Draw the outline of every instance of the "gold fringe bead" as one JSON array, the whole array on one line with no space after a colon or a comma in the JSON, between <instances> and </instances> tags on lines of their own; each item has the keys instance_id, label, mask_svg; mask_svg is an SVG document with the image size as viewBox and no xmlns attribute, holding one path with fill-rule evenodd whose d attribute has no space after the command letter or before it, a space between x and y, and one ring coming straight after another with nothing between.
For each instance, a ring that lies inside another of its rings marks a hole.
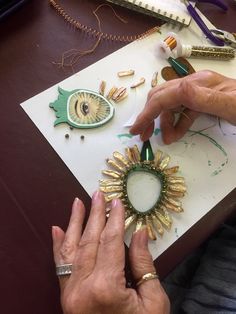
<instances>
[{"instance_id":1,"label":"gold fringe bead","mask_svg":"<svg viewBox=\"0 0 236 314\"><path fill-rule=\"evenodd\" d=\"M136 232L140 231L145 225L144 219L143 218L139 218L137 221L135 231Z\"/></svg>"},{"instance_id":2,"label":"gold fringe bead","mask_svg":"<svg viewBox=\"0 0 236 314\"><path fill-rule=\"evenodd\" d=\"M125 230L127 230L132 223L136 221L137 217L137 216L138 215L134 214L132 215L127 218L126 217L125 224Z\"/></svg>"},{"instance_id":3,"label":"gold fringe bead","mask_svg":"<svg viewBox=\"0 0 236 314\"><path fill-rule=\"evenodd\" d=\"M114 152L113 155L114 158L118 161L122 163L125 167L129 168L130 165L126 158L120 153L118 152Z\"/></svg>"},{"instance_id":4,"label":"gold fringe bead","mask_svg":"<svg viewBox=\"0 0 236 314\"><path fill-rule=\"evenodd\" d=\"M130 88L133 88L131 89L138 87L143 84L145 83L145 78L141 77L143 78L139 78L141 79L137 82L131 85Z\"/></svg>"},{"instance_id":5,"label":"gold fringe bead","mask_svg":"<svg viewBox=\"0 0 236 314\"><path fill-rule=\"evenodd\" d=\"M162 236L164 234L164 230L162 225L161 223L153 213L151 216L153 224L155 227L159 235Z\"/></svg>"},{"instance_id":6,"label":"gold fringe bead","mask_svg":"<svg viewBox=\"0 0 236 314\"><path fill-rule=\"evenodd\" d=\"M167 156L163 158L159 165L159 169L164 170L168 165L170 160L170 156Z\"/></svg>"},{"instance_id":7,"label":"gold fringe bead","mask_svg":"<svg viewBox=\"0 0 236 314\"><path fill-rule=\"evenodd\" d=\"M99 180L100 186L123 186L123 182L122 180L112 179L107 180L101 179L103 180Z\"/></svg>"},{"instance_id":8,"label":"gold fringe bead","mask_svg":"<svg viewBox=\"0 0 236 314\"><path fill-rule=\"evenodd\" d=\"M167 189L166 194L168 197L173 197L180 198L184 197L184 193L183 192L175 191L168 190Z\"/></svg>"},{"instance_id":9,"label":"gold fringe bead","mask_svg":"<svg viewBox=\"0 0 236 314\"><path fill-rule=\"evenodd\" d=\"M134 75L135 71L133 70L128 70L124 71L120 71L116 74L120 77L122 77Z\"/></svg>"},{"instance_id":10,"label":"gold fringe bead","mask_svg":"<svg viewBox=\"0 0 236 314\"><path fill-rule=\"evenodd\" d=\"M123 186L107 186L103 187L105 186L100 186L101 193L102 192L107 193L118 192L123 191Z\"/></svg>"},{"instance_id":11,"label":"gold fringe bead","mask_svg":"<svg viewBox=\"0 0 236 314\"><path fill-rule=\"evenodd\" d=\"M115 178L116 179L120 179L121 177L121 173L117 172L118 171L108 170L103 170L102 173L111 177Z\"/></svg>"},{"instance_id":12,"label":"gold fringe bead","mask_svg":"<svg viewBox=\"0 0 236 314\"><path fill-rule=\"evenodd\" d=\"M165 201L164 205L167 209L173 211L177 213L183 212L183 208L180 206L176 206L170 203L166 202Z\"/></svg>"},{"instance_id":13,"label":"gold fringe bead","mask_svg":"<svg viewBox=\"0 0 236 314\"><path fill-rule=\"evenodd\" d=\"M116 101L126 93L127 89L125 87L122 87L118 88L114 94L113 93L112 100Z\"/></svg>"},{"instance_id":14,"label":"gold fringe bead","mask_svg":"<svg viewBox=\"0 0 236 314\"><path fill-rule=\"evenodd\" d=\"M130 148L133 160L134 160L134 163L139 163L141 159L140 153L137 145L135 145L131 148Z\"/></svg>"},{"instance_id":15,"label":"gold fringe bead","mask_svg":"<svg viewBox=\"0 0 236 314\"><path fill-rule=\"evenodd\" d=\"M163 151L158 150L155 155L154 162L155 167L159 167L158 166L162 158L163 153L161 152Z\"/></svg>"},{"instance_id":16,"label":"gold fringe bead","mask_svg":"<svg viewBox=\"0 0 236 314\"><path fill-rule=\"evenodd\" d=\"M107 82L103 81L100 83L99 90L99 95L100 93L103 97L105 92L106 83Z\"/></svg>"},{"instance_id":17,"label":"gold fringe bead","mask_svg":"<svg viewBox=\"0 0 236 314\"><path fill-rule=\"evenodd\" d=\"M154 72L151 82L151 86L152 88L156 86L158 82L158 72Z\"/></svg>"},{"instance_id":18,"label":"gold fringe bead","mask_svg":"<svg viewBox=\"0 0 236 314\"><path fill-rule=\"evenodd\" d=\"M157 239L156 236L155 232L152 225L150 217L146 216L146 223L147 227L148 235L151 240L155 240Z\"/></svg>"},{"instance_id":19,"label":"gold fringe bead","mask_svg":"<svg viewBox=\"0 0 236 314\"><path fill-rule=\"evenodd\" d=\"M165 228L170 229L171 225L171 223L157 210L155 210L155 214L159 220L160 220L164 227L167 227Z\"/></svg>"},{"instance_id":20,"label":"gold fringe bead","mask_svg":"<svg viewBox=\"0 0 236 314\"><path fill-rule=\"evenodd\" d=\"M170 184L172 185L168 185L168 189L171 189L169 190L185 193L186 191L186 186L181 184Z\"/></svg>"},{"instance_id":21,"label":"gold fringe bead","mask_svg":"<svg viewBox=\"0 0 236 314\"><path fill-rule=\"evenodd\" d=\"M175 184L177 183L184 184L185 182L184 178L182 177L169 176L168 175L167 180L169 183L173 183Z\"/></svg>"},{"instance_id":22,"label":"gold fringe bead","mask_svg":"<svg viewBox=\"0 0 236 314\"><path fill-rule=\"evenodd\" d=\"M109 91L106 97L108 100L112 99L112 98L114 94L118 89L117 87L113 86Z\"/></svg>"},{"instance_id":23,"label":"gold fringe bead","mask_svg":"<svg viewBox=\"0 0 236 314\"><path fill-rule=\"evenodd\" d=\"M177 172L178 172L179 168L179 166L174 166L176 167L167 168L169 169L164 169L163 173L164 171L164 174L169 175L173 174Z\"/></svg>"},{"instance_id":24,"label":"gold fringe bead","mask_svg":"<svg viewBox=\"0 0 236 314\"><path fill-rule=\"evenodd\" d=\"M125 172L126 170L126 169L122 167L113 160L111 159L107 159L107 163L111 166L115 168L117 170L121 172Z\"/></svg>"},{"instance_id":25,"label":"gold fringe bead","mask_svg":"<svg viewBox=\"0 0 236 314\"><path fill-rule=\"evenodd\" d=\"M124 193L112 193L114 194L105 195L105 201L108 202L109 202L114 199L122 198L123 194Z\"/></svg>"}]
</instances>

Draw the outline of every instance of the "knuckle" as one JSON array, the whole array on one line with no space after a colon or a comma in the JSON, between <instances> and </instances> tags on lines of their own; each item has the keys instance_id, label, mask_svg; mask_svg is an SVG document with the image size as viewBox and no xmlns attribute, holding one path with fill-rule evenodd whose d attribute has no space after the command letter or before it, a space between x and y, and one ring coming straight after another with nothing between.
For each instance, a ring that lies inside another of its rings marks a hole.
<instances>
[{"instance_id":1,"label":"knuckle","mask_svg":"<svg viewBox=\"0 0 236 314\"><path fill-rule=\"evenodd\" d=\"M60 249L60 255L63 259L63 260L67 261L72 255L75 251L75 247L70 241L66 240L65 240L61 248Z\"/></svg>"},{"instance_id":2,"label":"knuckle","mask_svg":"<svg viewBox=\"0 0 236 314\"><path fill-rule=\"evenodd\" d=\"M108 243L112 243L117 242L117 241L119 238L119 234L114 230L108 230L110 231L104 230L101 235L100 238L100 244L105 245L103 246L110 244Z\"/></svg>"},{"instance_id":3,"label":"knuckle","mask_svg":"<svg viewBox=\"0 0 236 314\"><path fill-rule=\"evenodd\" d=\"M186 79L182 79L180 82L179 89L180 92L184 98L185 99L189 99L190 96L191 98L192 90L192 84L193 84L191 80L187 77Z\"/></svg>"},{"instance_id":4,"label":"knuckle","mask_svg":"<svg viewBox=\"0 0 236 314\"><path fill-rule=\"evenodd\" d=\"M208 93L206 101L208 104L208 106L213 107L215 103L216 103L218 98L218 94L217 91L213 90L209 93Z\"/></svg>"},{"instance_id":5,"label":"knuckle","mask_svg":"<svg viewBox=\"0 0 236 314\"><path fill-rule=\"evenodd\" d=\"M91 237L86 237L88 238L81 239L78 245L78 249L81 250L87 249L88 247L92 247L96 245L97 245L97 241Z\"/></svg>"}]
</instances>

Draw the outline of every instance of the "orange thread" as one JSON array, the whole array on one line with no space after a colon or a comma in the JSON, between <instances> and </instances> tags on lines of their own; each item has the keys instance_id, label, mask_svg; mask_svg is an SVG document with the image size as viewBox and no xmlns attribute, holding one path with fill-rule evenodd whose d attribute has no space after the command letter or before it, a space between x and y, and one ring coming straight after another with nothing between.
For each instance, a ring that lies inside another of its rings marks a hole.
<instances>
[{"instance_id":1,"label":"orange thread","mask_svg":"<svg viewBox=\"0 0 236 314\"><path fill-rule=\"evenodd\" d=\"M97 7L93 12L94 15L97 20L98 26L98 30L92 28L82 24L74 19L67 13L64 10L55 0L49 0L49 2L57 12L61 16L65 19L64 20L73 26L77 29L82 31L93 36L97 39L94 45L90 49L83 51L76 49L72 49L67 51L63 54L60 62L52 62L62 68L66 67L70 67L74 73L74 66L76 65L80 58L95 51L102 39L107 40L123 42L130 42L139 39L141 39L155 32L159 31L159 27L155 27L141 34L132 36L120 35L115 35L109 34L102 32L101 27L101 22L97 13L100 8L107 6L112 9L115 16L123 23L127 23L127 21L120 17L110 5L106 4L102 4Z\"/></svg>"},{"instance_id":2,"label":"orange thread","mask_svg":"<svg viewBox=\"0 0 236 314\"><path fill-rule=\"evenodd\" d=\"M177 44L177 42L175 38L170 36L168 37L167 37L164 41L171 50L174 50L172 49L176 48Z\"/></svg>"}]
</instances>

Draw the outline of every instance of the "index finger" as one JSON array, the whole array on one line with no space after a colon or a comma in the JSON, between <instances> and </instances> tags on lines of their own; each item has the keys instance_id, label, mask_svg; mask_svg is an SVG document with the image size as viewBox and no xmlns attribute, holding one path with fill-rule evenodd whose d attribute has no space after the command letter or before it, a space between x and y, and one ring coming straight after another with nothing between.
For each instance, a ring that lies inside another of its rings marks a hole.
<instances>
[{"instance_id":1,"label":"index finger","mask_svg":"<svg viewBox=\"0 0 236 314\"><path fill-rule=\"evenodd\" d=\"M131 134L136 135L144 133L146 129L150 126L154 119L156 119L160 114L162 110L174 109L175 108L182 104L181 94L179 91L179 85L173 85L175 86L170 86L166 89L159 90L155 93L148 99L144 109L140 115L137 118L133 126L131 127L130 132Z\"/></svg>"},{"instance_id":2,"label":"index finger","mask_svg":"<svg viewBox=\"0 0 236 314\"><path fill-rule=\"evenodd\" d=\"M99 270L115 270L117 274L119 270L123 271L124 267L125 254L124 247L124 220L125 222L124 208L122 203L120 199L116 199L112 201L112 209L109 218L100 238L100 244L98 250L97 260L96 267Z\"/></svg>"}]
</instances>

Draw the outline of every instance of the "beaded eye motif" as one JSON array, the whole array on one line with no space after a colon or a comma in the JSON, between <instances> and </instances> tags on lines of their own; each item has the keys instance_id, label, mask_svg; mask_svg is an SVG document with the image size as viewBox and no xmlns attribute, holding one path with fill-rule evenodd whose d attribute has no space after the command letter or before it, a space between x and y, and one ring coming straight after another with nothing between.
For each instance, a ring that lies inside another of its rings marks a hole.
<instances>
[{"instance_id":1,"label":"beaded eye motif","mask_svg":"<svg viewBox=\"0 0 236 314\"><path fill-rule=\"evenodd\" d=\"M71 91L66 91L59 87L58 90L59 94L58 99L54 102L49 104L50 107L55 110L57 119L55 120L54 125L55 126L61 123L67 123L71 126L77 128L95 128L100 126L108 122L113 117L114 113L114 108L110 102L106 98L99 94L95 92L87 90L82 89L78 89Z\"/></svg>"},{"instance_id":2,"label":"beaded eye motif","mask_svg":"<svg viewBox=\"0 0 236 314\"><path fill-rule=\"evenodd\" d=\"M146 224L150 240L156 240L156 231L161 237L164 232L164 228L170 229L172 222L172 218L169 212L179 213L183 211L182 205L180 199L186 194L186 187L184 178L174 175L180 170L178 166L168 168L170 157L159 150L154 155L149 141L145 141L141 153L136 145L130 148L126 148L126 152L125 156L117 151L113 153L113 159L107 159L107 163L113 169L103 170L102 173L111 178L100 180L100 190L105 193L105 198L108 203L113 199L120 198L124 204L125 210L125 230L132 224L136 224L135 231L139 230ZM107 214L109 217L109 208Z\"/></svg>"}]
</instances>

